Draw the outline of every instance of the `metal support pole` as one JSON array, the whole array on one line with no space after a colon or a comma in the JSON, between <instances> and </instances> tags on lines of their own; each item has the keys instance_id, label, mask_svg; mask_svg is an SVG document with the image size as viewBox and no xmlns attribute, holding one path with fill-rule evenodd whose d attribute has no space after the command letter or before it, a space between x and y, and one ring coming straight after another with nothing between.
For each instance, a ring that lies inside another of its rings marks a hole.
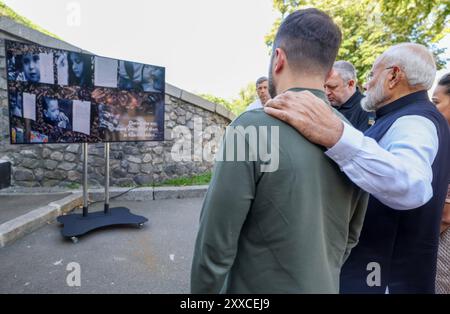
<instances>
[{"instance_id":1,"label":"metal support pole","mask_svg":"<svg viewBox=\"0 0 450 314\"><path fill-rule=\"evenodd\" d=\"M141 227L149 220L145 217L137 215L131 213L129 208L121 206L117 207L109 208L109 182L110 176L109 172L110 160L110 143L105 143L104 147L105 151L105 207L104 212L100 211L91 212L88 216L88 170L88 144L84 142L82 155L84 159L83 166L83 214L81 215L77 213L66 215L62 215L58 217L58 222L63 223L62 235L65 237L70 237L75 243L78 237L85 234L90 231L103 227L117 225L135 225Z\"/></svg>"},{"instance_id":2,"label":"metal support pole","mask_svg":"<svg viewBox=\"0 0 450 314\"><path fill-rule=\"evenodd\" d=\"M88 214L88 145L87 143L83 143L83 217L86 217Z\"/></svg>"},{"instance_id":3,"label":"metal support pole","mask_svg":"<svg viewBox=\"0 0 450 314\"><path fill-rule=\"evenodd\" d=\"M104 151L105 159L105 172L104 170L105 181L104 186L105 184L105 199L104 210L105 214L110 212L109 211L109 186L110 176L109 172L110 166L110 144L111 143L107 142L104 145L105 153Z\"/></svg>"}]
</instances>

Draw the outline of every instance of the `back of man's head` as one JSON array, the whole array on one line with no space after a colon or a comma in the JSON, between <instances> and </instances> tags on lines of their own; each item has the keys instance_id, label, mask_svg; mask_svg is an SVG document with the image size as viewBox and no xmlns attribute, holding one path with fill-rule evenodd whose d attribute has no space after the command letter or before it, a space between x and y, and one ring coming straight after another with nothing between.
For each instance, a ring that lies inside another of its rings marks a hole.
<instances>
[{"instance_id":1,"label":"back of man's head","mask_svg":"<svg viewBox=\"0 0 450 314\"><path fill-rule=\"evenodd\" d=\"M273 51L280 47L285 53L292 72L320 75L326 76L331 69L337 55L341 42L342 35L339 28L327 14L317 9L311 8L296 11L287 16L280 26L274 41Z\"/></svg>"},{"instance_id":2,"label":"back of man's head","mask_svg":"<svg viewBox=\"0 0 450 314\"><path fill-rule=\"evenodd\" d=\"M353 80L356 84L357 77L356 79L356 70L353 64L347 61L341 60L337 61L333 64L333 70L335 70L339 75L346 84L349 80Z\"/></svg>"}]
</instances>

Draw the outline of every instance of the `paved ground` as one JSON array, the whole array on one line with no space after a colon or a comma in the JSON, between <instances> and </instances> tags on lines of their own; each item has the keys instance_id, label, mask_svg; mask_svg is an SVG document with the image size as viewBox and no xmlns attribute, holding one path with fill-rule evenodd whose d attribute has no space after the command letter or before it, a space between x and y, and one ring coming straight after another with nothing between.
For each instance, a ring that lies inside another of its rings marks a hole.
<instances>
[{"instance_id":1,"label":"paved ground","mask_svg":"<svg viewBox=\"0 0 450 314\"><path fill-rule=\"evenodd\" d=\"M117 227L98 230L81 237L77 245L59 235L61 228L57 222L48 225L4 248L0 248L0 293L188 293L190 268L202 198L193 199L148 201L122 201L112 202L111 206L127 206L135 213L147 217L149 220L142 229L125 227ZM70 272L65 269L70 262L79 263L81 270L81 287L69 287L65 281ZM91 206L91 210L102 210L102 202Z\"/></svg>"},{"instance_id":2,"label":"paved ground","mask_svg":"<svg viewBox=\"0 0 450 314\"><path fill-rule=\"evenodd\" d=\"M71 194L69 193L58 193L60 194L55 194L27 195L24 197L13 195L0 195L0 224L7 221L24 214L34 209L47 205L52 202L63 198Z\"/></svg>"}]
</instances>

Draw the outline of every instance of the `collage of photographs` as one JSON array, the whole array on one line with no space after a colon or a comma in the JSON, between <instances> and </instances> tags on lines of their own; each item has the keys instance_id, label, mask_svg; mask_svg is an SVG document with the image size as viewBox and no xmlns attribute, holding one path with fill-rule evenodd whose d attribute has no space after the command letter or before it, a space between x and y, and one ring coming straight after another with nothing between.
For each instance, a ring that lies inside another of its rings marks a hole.
<instances>
[{"instance_id":1,"label":"collage of photographs","mask_svg":"<svg viewBox=\"0 0 450 314\"><path fill-rule=\"evenodd\" d=\"M54 143L84 143L130 141L164 141L164 115L165 69L162 67L66 51L11 41L6 41L8 90L10 114L11 144Z\"/></svg>"}]
</instances>

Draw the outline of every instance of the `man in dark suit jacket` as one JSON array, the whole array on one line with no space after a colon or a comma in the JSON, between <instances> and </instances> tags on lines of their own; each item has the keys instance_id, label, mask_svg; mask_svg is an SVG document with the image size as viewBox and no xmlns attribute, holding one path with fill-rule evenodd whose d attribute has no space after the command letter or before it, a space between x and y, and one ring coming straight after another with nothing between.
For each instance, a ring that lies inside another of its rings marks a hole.
<instances>
[{"instance_id":1,"label":"man in dark suit jacket","mask_svg":"<svg viewBox=\"0 0 450 314\"><path fill-rule=\"evenodd\" d=\"M363 132L365 131L373 124L375 115L374 114L363 110L360 103L364 96L359 90L357 86L356 70L350 62L344 61L336 61L333 66L333 70L332 74L326 82L325 87L326 94L331 105L347 118L354 127Z\"/></svg>"}]
</instances>

